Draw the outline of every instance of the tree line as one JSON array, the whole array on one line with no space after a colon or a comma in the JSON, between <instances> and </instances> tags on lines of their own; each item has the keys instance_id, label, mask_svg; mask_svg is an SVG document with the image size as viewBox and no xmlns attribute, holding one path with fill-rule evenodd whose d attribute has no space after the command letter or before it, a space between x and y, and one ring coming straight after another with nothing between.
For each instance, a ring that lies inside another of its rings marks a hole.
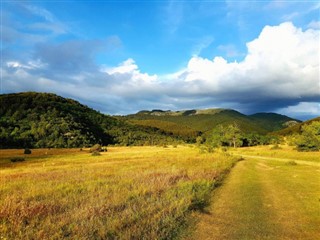
<instances>
[{"instance_id":1,"label":"tree line","mask_svg":"<svg viewBox=\"0 0 320 240\"><path fill-rule=\"evenodd\" d=\"M320 121L314 121L309 124L303 125L300 133L296 133L289 136L285 138L280 136L274 135L262 135L254 133L243 133L236 123L225 126L219 125L210 132L206 137L200 136L196 138L196 143L199 147L203 146L207 148L205 149L210 152L217 148L224 147L242 147L273 144L276 145L285 142L295 147L298 151L320 151Z\"/></svg>"}]
</instances>

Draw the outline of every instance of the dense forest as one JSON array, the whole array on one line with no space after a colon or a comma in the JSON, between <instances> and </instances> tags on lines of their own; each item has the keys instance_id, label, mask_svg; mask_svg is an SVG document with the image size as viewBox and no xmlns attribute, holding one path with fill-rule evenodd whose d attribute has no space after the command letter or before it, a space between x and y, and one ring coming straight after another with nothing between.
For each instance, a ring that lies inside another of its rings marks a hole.
<instances>
[{"instance_id":1,"label":"dense forest","mask_svg":"<svg viewBox=\"0 0 320 240\"><path fill-rule=\"evenodd\" d=\"M185 143L191 143L227 146L250 146L264 144L278 143L283 135L296 133L300 135L304 125L299 121L280 114L270 113L259 113L252 115L245 115L230 109L216 109L173 111L154 110L150 111L141 111L135 114L124 116L108 116L79 103L74 100L65 98L49 93L24 92L26 93L4 94L0 96L1 105L0 112L0 148L42 148L87 147L98 143L105 146L110 144L126 146L135 145L161 145Z\"/></svg>"},{"instance_id":2,"label":"dense forest","mask_svg":"<svg viewBox=\"0 0 320 240\"><path fill-rule=\"evenodd\" d=\"M83 147L98 143L103 145L114 144L129 145L158 144L161 142L172 142L178 140L158 129L147 126L137 126L100 113L71 99L63 98L54 94L29 92L24 93L0 95L1 106L0 113L0 148L17 148L30 147L34 148L49 147Z\"/></svg>"}]
</instances>

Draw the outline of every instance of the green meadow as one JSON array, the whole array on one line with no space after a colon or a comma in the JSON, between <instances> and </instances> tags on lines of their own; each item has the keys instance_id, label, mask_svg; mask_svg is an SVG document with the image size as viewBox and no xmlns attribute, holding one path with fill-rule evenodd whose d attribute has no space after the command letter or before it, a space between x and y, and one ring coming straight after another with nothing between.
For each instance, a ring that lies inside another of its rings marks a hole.
<instances>
[{"instance_id":1,"label":"green meadow","mask_svg":"<svg viewBox=\"0 0 320 240\"><path fill-rule=\"evenodd\" d=\"M212 198L206 215L200 214L199 221L192 236L187 239L209 239L213 240L234 239L248 239L289 240L293 239L308 240L320 239L320 152L297 152L289 146L283 146L279 149L271 150L272 146L258 146L260 147L240 148L233 150L233 154L240 154L244 155L244 160L238 163L224 182L223 186L215 191Z\"/></svg>"},{"instance_id":2,"label":"green meadow","mask_svg":"<svg viewBox=\"0 0 320 240\"><path fill-rule=\"evenodd\" d=\"M99 156L92 156L87 150L71 149L33 149L31 155L23 155L23 150L1 150L0 171L0 239L60 239L64 238L77 239L173 239L183 235L194 220L191 216L195 212L202 212L208 206L212 190L221 183L222 179L239 158L220 153L210 154L200 154L198 149L190 147L180 146L176 147L111 147ZM24 157L26 161L20 162L10 162L11 158Z\"/></svg>"}]
</instances>

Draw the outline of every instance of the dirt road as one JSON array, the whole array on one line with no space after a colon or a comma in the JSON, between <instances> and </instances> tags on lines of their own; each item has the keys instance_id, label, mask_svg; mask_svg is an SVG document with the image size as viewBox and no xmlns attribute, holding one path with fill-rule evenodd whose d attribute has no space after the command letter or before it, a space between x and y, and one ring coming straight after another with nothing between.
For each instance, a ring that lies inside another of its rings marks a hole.
<instances>
[{"instance_id":1,"label":"dirt road","mask_svg":"<svg viewBox=\"0 0 320 240\"><path fill-rule=\"evenodd\" d=\"M320 169L318 166L302 165L289 165L288 163L269 159L246 158L246 160L239 162L230 174L223 185L214 193L211 206L207 213L201 214L200 220L192 237L187 239L197 239L201 240L210 239L284 239L301 239L305 240L310 239L320 239Z\"/></svg>"}]
</instances>

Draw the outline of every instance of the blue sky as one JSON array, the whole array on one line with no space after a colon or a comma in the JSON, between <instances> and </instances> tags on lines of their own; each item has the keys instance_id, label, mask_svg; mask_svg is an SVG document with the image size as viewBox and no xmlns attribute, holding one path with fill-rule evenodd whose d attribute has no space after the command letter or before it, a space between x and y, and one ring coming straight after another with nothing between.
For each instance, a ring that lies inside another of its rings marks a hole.
<instances>
[{"instance_id":1,"label":"blue sky","mask_svg":"<svg viewBox=\"0 0 320 240\"><path fill-rule=\"evenodd\" d=\"M306 119L320 115L319 54L320 5L318 1L147 1L123 1L1 1L1 93L28 91L53 92L62 96L74 98L82 103L108 114L124 114L133 113L143 109L169 109L173 110L199 108L212 108L217 107L232 108L248 114L262 111L277 112L302 119Z\"/></svg>"}]
</instances>

